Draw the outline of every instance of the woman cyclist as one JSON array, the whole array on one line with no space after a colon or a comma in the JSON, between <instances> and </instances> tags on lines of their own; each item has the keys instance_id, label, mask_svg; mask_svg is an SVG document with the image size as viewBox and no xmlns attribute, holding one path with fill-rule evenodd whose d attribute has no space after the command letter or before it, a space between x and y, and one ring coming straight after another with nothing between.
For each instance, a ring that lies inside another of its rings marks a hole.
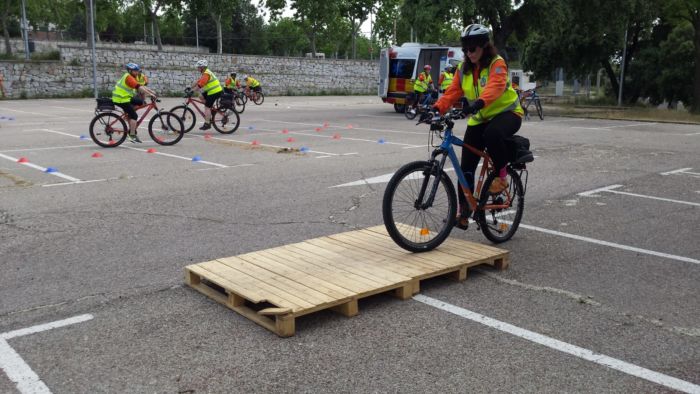
<instances>
[{"instance_id":1,"label":"woman cyclist","mask_svg":"<svg viewBox=\"0 0 700 394\"><path fill-rule=\"evenodd\" d=\"M511 84L507 67L503 58L499 56L496 49L491 42L489 31L484 25L474 24L465 27L461 34L462 49L466 55L463 63L459 65L452 82L443 95L433 107L443 114L463 96L469 101L463 112L474 115L469 118L463 142L481 150L486 148L494 163L495 168L500 174L491 184L489 192L496 195L508 187L506 179L507 152L504 139L516 133L521 126L523 111L519 103L518 96ZM467 149L462 149L461 168L473 192L474 176L480 157ZM462 193L458 193L460 205L459 213L460 217L456 224L458 228L466 229L468 223L469 209Z\"/></svg>"}]
</instances>

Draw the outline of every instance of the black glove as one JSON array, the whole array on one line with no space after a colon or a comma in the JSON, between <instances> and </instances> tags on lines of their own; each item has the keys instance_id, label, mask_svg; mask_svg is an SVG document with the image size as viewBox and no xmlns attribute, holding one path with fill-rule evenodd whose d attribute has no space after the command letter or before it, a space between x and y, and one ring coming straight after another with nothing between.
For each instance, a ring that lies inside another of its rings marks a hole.
<instances>
[{"instance_id":1,"label":"black glove","mask_svg":"<svg viewBox=\"0 0 700 394\"><path fill-rule=\"evenodd\" d=\"M481 109L485 106L484 100L478 99L475 101L467 107L463 109L463 112L469 114L475 114Z\"/></svg>"}]
</instances>

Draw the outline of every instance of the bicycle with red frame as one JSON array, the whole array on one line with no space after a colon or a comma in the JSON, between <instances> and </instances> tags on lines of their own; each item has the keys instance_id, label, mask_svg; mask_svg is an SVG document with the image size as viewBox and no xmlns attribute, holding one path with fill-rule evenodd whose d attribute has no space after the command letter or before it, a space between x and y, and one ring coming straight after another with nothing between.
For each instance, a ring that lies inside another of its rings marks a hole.
<instances>
[{"instance_id":1,"label":"bicycle with red frame","mask_svg":"<svg viewBox=\"0 0 700 394\"><path fill-rule=\"evenodd\" d=\"M223 134L232 134L237 130L240 124L240 118L234 107L233 95L225 94L214 103L211 109L212 113L212 126L219 132ZM185 101L183 105L176 106L171 108L171 112L179 116L183 121L185 134L194 128L197 119L195 113L190 106L192 106L203 118L205 115L205 102L202 98L194 97L194 91L189 87L184 90Z\"/></svg>"},{"instance_id":2,"label":"bicycle with red frame","mask_svg":"<svg viewBox=\"0 0 700 394\"><path fill-rule=\"evenodd\" d=\"M406 164L395 173L386 187L382 208L384 223L388 233L399 246L413 252L429 251L440 245L449 235L457 220L457 195L452 181L444 169L447 158L451 161L457 175L459 190L464 195L469 211L461 214L474 220L485 236L494 243L504 242L511 238L517 230L523 214L527 179L526 163L534 160L526 138L513 136L505 140L510 155L507 167L507 187L495 193L489 190L492 183L500 173L495 171L489 154L465 143L453 135L454 120L467 117L459 110L454 110L443 116L428 114L418 123L430 123L431 136L430 143L434 148L429 161L417 161ZM476 186L472 192L470 182L462 171L453 146L460 146L480 156L484 161ZM437 138L440 143L433 143Z\"/></svg>"},{"instance_id":3,"label":"bicycle with red frame","mask_svg":"<svg viewBox=\"0 0 700 394\"><path fill-rule=\"evenodd\" d=\"M111 98L97 98L96 116L92 120L89 127L89 133L92 139L97 145L107 148L117 147L125 141L129 132L129 119L128 114L114 104ZM154 141L161 145L173 145L179 142L184 136L184 126L182 120L171 112L160 109L157 104L160 100L152 97L149 101L134 107L136 111L145 109L137 121L137 129L151 111L155 109L156 113L150 119L148 126L148 133Z\"/></svg>"},{"instance_id":4,"label":"bicycle with red frame","mask_svg":"<svg viewBox=\"0 0 700 394\"><path fill-rule=\"evenodd\" d=\"M261 105L264 101L264 95L261 90L255 90L255 88L251 88L247 86L246 85L244 92L244 96L248 99L253 102L257 105Z\"/></svg>"}]
</instances>

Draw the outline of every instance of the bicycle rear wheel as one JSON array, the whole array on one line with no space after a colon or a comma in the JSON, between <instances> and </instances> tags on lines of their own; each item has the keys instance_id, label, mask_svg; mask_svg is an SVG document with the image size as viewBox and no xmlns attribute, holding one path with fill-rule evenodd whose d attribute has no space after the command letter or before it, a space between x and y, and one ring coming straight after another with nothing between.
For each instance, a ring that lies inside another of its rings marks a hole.
<instances>
[{"instance_id":1,"label":"bicycle rear wheel","mask_svg":"<svg viewBox=\"0 0 700 394\"><path fill-rule=\"evenodd\" d=\"M89 132L92 140L99 146L109 148L119 146L126 138L129 129L125 121L118 113L108 112L103 112L94 117L89 126Z\"/></svg>"},{"instance_id":2,"label":"bicycle rear wheel","mask_svg":"<svg viewBox=\"0 0 700 394\"><path fill-rule=\"evenodd\" d=\"M196 115L192 109L183 105L181 105L172 108L169 112L179 117L182 121L184 128L184 132L186 133L190 131L194 128L196 121Z\"/></svg>"},{"instance_id":3,"label":"bicycle rear wheel","mask_svg":"<svg viewBox=\"0 0 700 394\"><path fill-rule=\"evenodd\" d=\"M182 121L178 116L166 111L162 111L151 118L148 127L149 134L154 141L159 144L168 146L173 145L180 141L184 135L184 126Z\"/></svg>"},{"instance_id":4,"label":"bicycle rear wheel","mask_svg":"<svg viewBox=\"0 0 700 394\"><path fill-rule=\"evenodd\" d=\"M215 129L219 132L223 134L231 134L235 132L238 128L240 123L240 118L237 112L230 108L218 108L215 112L213 116L212 123Z\"/></svg>"},{"instance_id":5,"label":"bicycle rear wheel","mask_svg":"<svg viewBox=\"0 0 700 394\"><path fill-rule=\"evenodd\" d=\"M509 166L507 169L507 177L508 187L500 193L494 194L489 193L489 187L498 175L497 173L493 172L488 176L480 192L479 207L483 207L487 205L505 205L509 198L511 201L508 209L476 209L475 218L481 230L487 239L495 243L501 243L507 241L514 235L517 230L523 214L524 208L524 190L520 177L517 172Z\"/></svg>"},{"instance_id":6,"label":"bicycle rear wheel","mask_svg":"<svg viewBox=\"0 0 700 394\"><path fill-rule=\"evenodd\" d=\"M234 109L237 113L241 114L245 111L245 107L246 103L240 95L236 95L234 101Z\"/></svg>"},{"instance_id":7,"label":"bicycle rear wheel","mask_svg":"<svg viewBox=\"0 0 700 394\"><path fill-rule=\"evenodd\" d=\"M540 119L543 120L543 111L542 107L541 102L538 97L535 103L536 105L537 112Z\"/></svg>"},{"instance_id":8,"label":"bicycle rear wheel","mask_svg":"<svg viewBox=\"0 0 700 394\"><path fill-rule=\"evenodd\" d=\"M453 227L457 208L455 189L451 180L445 172L441 170L439 183L435 185L437 178L431 162L417 161L405 165L396 172L388 184L384 194L382 208L384 224L391 238L401 247L412 252L422 252L431 250L440 245L449 235ZM423 206L427 201L434 186L438 186L433 201L428 207ZM422 193L422 202L418 200Z\"/></svg>"},{"instance_id":9,"label":"bicycle rear wheel","mask_svg":"<svg viewBox=\"0 0 700 394\"><path fill-rule=\"evenodd\" d=\"M254 98L253 102L257 105L261 105L264 101L264 94L261 92L257 92L254 97Z\"/></svg>"}]
</instances>

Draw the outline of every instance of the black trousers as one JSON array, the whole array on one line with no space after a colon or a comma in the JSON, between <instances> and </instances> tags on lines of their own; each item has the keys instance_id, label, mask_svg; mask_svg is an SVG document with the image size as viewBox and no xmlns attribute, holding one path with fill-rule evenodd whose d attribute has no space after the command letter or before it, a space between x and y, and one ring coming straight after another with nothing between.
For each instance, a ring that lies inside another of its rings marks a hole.
<instances>
[{"instance_id":1,"label":"black trousers","mask_svg":"<svg viewBox=\"0 0 700 394\"><path fill-rule=\"evenodd\" d=\"M522 120L520 116L510 111L498 115L489 121L475 126L468 126L463 141L479 150L487 150L493 161L496 171L507 165L507 153L505 144L503 140L515 134L521 126ZM464 147L462 150L461 168L469 184L470 189L473 193L476 168L481 158ZM462 193L458 193L461 209L466 209L467 205Z\"/></svg>"}]
</instances>

